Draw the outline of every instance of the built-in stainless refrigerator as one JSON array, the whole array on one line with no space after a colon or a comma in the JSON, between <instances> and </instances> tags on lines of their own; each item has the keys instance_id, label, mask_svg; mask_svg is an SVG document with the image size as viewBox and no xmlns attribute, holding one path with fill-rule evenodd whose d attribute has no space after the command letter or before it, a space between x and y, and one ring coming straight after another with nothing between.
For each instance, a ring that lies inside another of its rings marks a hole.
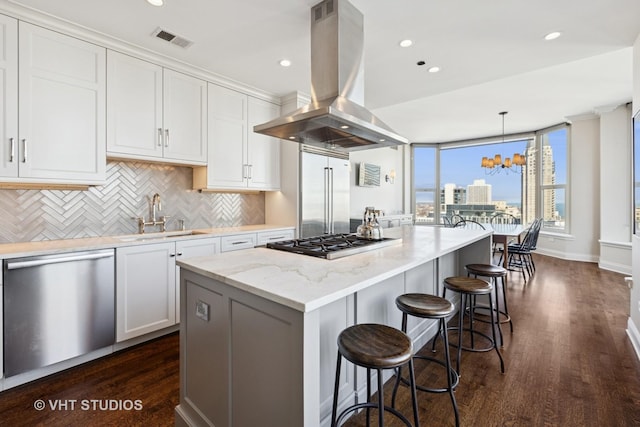
<instances>
[{"instance_id":1,"label":"built-in stainless refrigerator","mask_svg":"<svg viewBox=\"0 0 640 427\"><path fill-rule=\"evenodd\" d=\"M349 154L320 149L302 145L300 153L301 158L300 167L300 204L300 238L306 238L324 234L349 233L350 227L350 208L349 204L350 178Z\"/></svg>"}]
</instances>

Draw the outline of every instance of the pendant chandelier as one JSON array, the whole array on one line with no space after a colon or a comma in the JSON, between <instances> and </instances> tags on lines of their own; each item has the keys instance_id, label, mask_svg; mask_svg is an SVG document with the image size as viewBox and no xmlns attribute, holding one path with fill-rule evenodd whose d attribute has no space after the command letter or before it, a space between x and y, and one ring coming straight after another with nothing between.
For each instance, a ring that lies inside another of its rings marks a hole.
<instances>
[{"instance_id":1,"label":"pendant chandelier","mask_svg":"<svg viewBox=\"0 0 640 427\"><path fill-rule=\"evenodd\" d=\"M485 174L489 175L493 175L502 171L504 171L507 175L509 172L518 173L522 173L523 167L526 163L525 156L518 153L514 153L513 158L506 157L503 162L501 154L496 154L492 157L482 157L481 165L485 170ZM502 117L502 142L504 145L505 139L505 115L509 112L504 111L499 113Z\"/></svg>"}]
</instances>

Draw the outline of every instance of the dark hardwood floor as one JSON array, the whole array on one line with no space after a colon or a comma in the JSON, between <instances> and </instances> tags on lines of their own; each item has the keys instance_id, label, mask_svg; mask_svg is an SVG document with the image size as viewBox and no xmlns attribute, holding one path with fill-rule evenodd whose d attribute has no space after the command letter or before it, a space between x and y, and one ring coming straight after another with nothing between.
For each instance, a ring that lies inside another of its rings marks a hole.
<instances>
[{"instance_id":1,"label":"dark hardwood floor","mask_svg":"<svg viewBox=\"0 0 640 427\"><path fill-rule=\"evenodd\" d=\"M25 426L81 426L85 427L104 426L149 426L158 427L174 425L174 409L179 401L179 338L177 332L170 335L52 375L0 393L0 426L14 427ZM35 410L39 400L44 401L45 409ZM59 402L66 403L66 408L59 406L51 408ZM110 409L114 405L122 405L125 409Z\"/></svg>"},{"instance_id":2,"label":"dark hardwood floor","mask_svg":"<svg viewBox=\"0 0 640 427\"><path fill-rule=\"evenodd\" d=\"M507 372L501 375L496 353L462 353L462 375L456 394L463 426L640 426L640 364L625 333L629 309L629 290L620 274L599 270L595 264L570 262L537 255L537 273L526 286L515 272L510 277L508 289L510 309L515 329L512 336L505 327L505 342L502 350ZM0 426L173 426L173 412L179 397L178 335L174 334L22 386L0 393ZM421 426L454 426L451 404L446 394L437 395L419 392ZM80 406L82 400L140 401L141 410L84 410ZM48 401L77 401L75 409L33 409L37 399ZM441 382L436 368L417 364L417 381ZM399 409L410 415L409 393L406 387L399 392ZM363 425L361 416L345 424L349 426ZM387 383L384 396L389 402L392 386ZM402 425L388 417L386 426ZM440 341L435 349L442 354Z\"/></svg>"}]
</instances>

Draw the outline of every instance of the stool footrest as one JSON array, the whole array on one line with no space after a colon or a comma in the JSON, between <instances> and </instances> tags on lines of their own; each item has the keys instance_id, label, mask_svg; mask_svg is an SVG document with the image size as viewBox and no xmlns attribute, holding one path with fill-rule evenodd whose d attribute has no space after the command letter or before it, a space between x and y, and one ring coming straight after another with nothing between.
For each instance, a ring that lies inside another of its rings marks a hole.
<instances>
[{"instance_id":1,"label":"stool footrest","mask_svg":"<svg viewBox=\"0 0 640 427\"><path fill-rule=\"evenodd\" d=\"M413 360L417 359L429 361L437 364L446 369L447 367L446 362L432 357L426 356L416 355L412 357L415 359ZM416 384L416 389L427 392L436 393L444 393L449 392L449 388L430 388L426 387ZM454 389L456 388L459 382L459 377L453 368L449 368L449 373L451 380L451 388ZM410 382L405 377L400 377L400 381L405 385L410 385Z\"/></svg>"},{"instance_id":2,"label":"stool footrest","mask_svg":"<svg viewBox=\"0 0 640 427\"><path fill-rule=\"evenodd\" d=\"M482 347L482 348L462 346L462 350L473 352L488 352L496 348L493 339L488 335L479 331L473 329L467 328L463 328L463 332L469 332L480 336L486 339L489 343L489 347ZM458 348L458 345L454 341L450 339L449 344L451 347ZM458 327L449 327L448 330L458 333Z\"/></svg>"},{"instance_id":3,"label":"stool footrest","mask_svg":"<svg viewBox=\"0 0 640 427\"><path fill-rule=\"evenodd\" d=\"M479 321L485 323L491 323L490 319L488 314L482 313L477 313L476 310L480 309L489 310L489 305L479 304L473 308L474 314L474 320ZM501 317L500 323L511 323L512 321L510 315L504 311L500 310L498 312ZM470 310L467 308L467 313ZM494 313L497 310L494 308ZM480 316L479 318L475 316Z\"/></svg>"},{"instance_id":4,"label":"stool footrest","mask_svg":"<svg viewBox=\"0 0 640 427\"><path fill-rule=\"evenodd\" d=\"M365 402L351 406L340 413L336 420L335 426L341 425L341 422L346 415L350 413L361 409L368 408L378 409L378 402ZM387 411L393 414L397 417L409 427L413 427L412 425L404 415L394 408L384 405L384 411Z\"/></svg>"}]
</instances>

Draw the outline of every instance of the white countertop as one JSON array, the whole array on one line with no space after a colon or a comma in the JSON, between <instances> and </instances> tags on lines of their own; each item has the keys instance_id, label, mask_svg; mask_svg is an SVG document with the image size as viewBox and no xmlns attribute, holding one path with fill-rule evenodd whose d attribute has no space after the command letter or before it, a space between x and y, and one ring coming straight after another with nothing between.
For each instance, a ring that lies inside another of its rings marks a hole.
<instances>
[{"instance_id":1,"label":"white countertop","mask_svg":"<svg viewBox=\"0 0 640 427\"><path fill-rule=\"evenodd\" d=\"M385 237L401 238L398 244L338 259L330 260L265 248L257 248L177 261L178 266L192 271L302 312L309 312L386 279L491 235L491 231L422 226L418 227L405 226L385 230Z\"/></svg>"},{"instance_id":2,"label":"white countertop","mask_svg":"<svg viewBox=\"0 0 640 427\"><path fill-rule=\"evenodd\" d=\"M193 234L185 235L179 235L184 232L172 231L161 233L152 233L97 237L29 242L21 242L0 244L0 258L12 258L74 251L110 248L143 244L158 243L170 240L172 241L241 234L294 228L289 226L266 224L189 230Z\"/></svg>"}]
</instances>

